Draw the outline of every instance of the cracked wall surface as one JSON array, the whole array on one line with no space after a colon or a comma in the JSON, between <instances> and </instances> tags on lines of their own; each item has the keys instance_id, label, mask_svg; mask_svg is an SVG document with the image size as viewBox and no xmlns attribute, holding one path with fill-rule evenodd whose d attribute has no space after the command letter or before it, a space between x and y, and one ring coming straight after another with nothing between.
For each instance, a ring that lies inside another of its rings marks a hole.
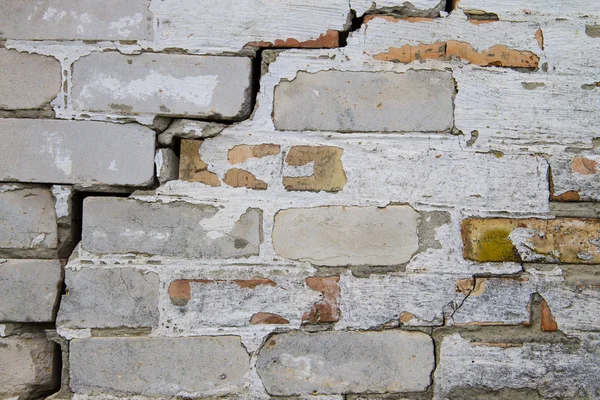
<instances>
[{"instance_id":1,"label":"cracked wall surface","mask_svg":"<svg viewBox=\"0 0 600 400\"><path fill-rule=\"evenodd\" d=\"M24 0L0 2L0 371L0 400L148 400L194 398L253 400L325 400L600 399L600 184L598 166L600 159L600 8L591 0L565 2L453 0L381 0L276 1L154 0L108 1Z\"/></svg>"}]
</instances>

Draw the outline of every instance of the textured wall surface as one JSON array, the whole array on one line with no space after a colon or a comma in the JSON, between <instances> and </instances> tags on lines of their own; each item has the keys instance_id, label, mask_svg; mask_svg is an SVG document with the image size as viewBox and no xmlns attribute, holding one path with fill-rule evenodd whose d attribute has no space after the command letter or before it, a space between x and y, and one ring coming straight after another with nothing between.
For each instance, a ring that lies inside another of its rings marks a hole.
<instances>
[{"instance_id":1,"label":"textured wall surface","mask_svg":"<svg viewBox=\"0 0 600 400\"><path fill-rule=\"evenodd\" d=\"M245 400L481 400L600 399L600 8L596 1L368 0L127 0L0 0L0 400L148 400L194 398Z\"/></svg>"}]
</instances>

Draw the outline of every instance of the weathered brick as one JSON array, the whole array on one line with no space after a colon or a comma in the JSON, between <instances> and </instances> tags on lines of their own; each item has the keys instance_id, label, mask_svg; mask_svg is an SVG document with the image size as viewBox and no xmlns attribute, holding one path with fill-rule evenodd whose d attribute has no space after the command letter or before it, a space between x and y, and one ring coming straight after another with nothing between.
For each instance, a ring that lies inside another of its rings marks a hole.
<instances>
[{"instance_id":1,"label":"weathered brick","mask_svg":"<svg viewBox=\"0 0 600 400\"><path fill-rule=\"evenodd\" d=\"M595 151L582 151L579 155L573 156L560 153L556 154L549 159L552 173L550 179L551 200L556 201L595 201L600 200L600 182L598 178L598 170L597 166L600 158Z\"/></svg>"},{"instance_id":2,"label":"weathered brick","mask_svg":"<svg viewBox=\"0 0 600 400\"><path fill-rule=\"evenodd\" d=\"M152 327L158 324L158 301L159 279L156 273L138 269L123 267L121 268L96 268L66 269L66 279L67 293L63 296L57 319L57 325L68 328L106 328L129 327Z\"/></svg>"},{"instance_id":3,"label":"weathered brick","mask_svg":"<svg viewBox=\"0 0 600 400\"><path fill-rule=\"evenodd\" d=\"M448 131L453 127L453 100L455 89L451 73L442 71L418 71L412 70L404 73L322 71L315 73L299 72L292 81L282 81L275 87L274 114L275 127L279 130L301 131L306 130L350 132L373 132ZM411 93L411 96L398 96L398 93Z\"/></svg>"},{"instance_id":4,"label":"weathered brick","mask_svg":"<svg viewBox=\"0 0 600 400\"><path fill-rule=\"evenodd\" d=\"M11 259L9 260L0 260L0 321L7 322L50 322L54 320L59 295L62 284L62 274L60 260L23 260Z\"/></svg>"},{"instance_id":5,"label":"weathered brick","mask_svg":"<svg viewBox=\"0 0 600 400\"><path fill-rule=\"evenodd\" d=\"M367 278L359 278L348 274L342 275L340 280L341 296L341 319L335 328L368 329L401 326L480 325L517 325L530 322L529 308L531 295L537 291L537 287L526 275L521 278L467 278L467 274L391 273L386 275L372 275Z\"/></svg>"},{"instance_id":6,"label":"weathered brick","mask_svg":"<svg viewBox=\"0 0 600 400\"><path fill-rule=\"evenodd\" d=\"M120 54L116 52L92 53L75 62L73 68L73 84L72 101L75 108L81 111L119 113L128 115L142 113L172 116L189 116L230 120L238 120L246 118L251 110L251 60L246 57L225 57L146 53L132 56Z\"/></svg>"},{"instance_id":7,"label":"weathered brick","mask_svg":"<svg viewBox=\"0 0 600 400\"><path fill-rule=\"evenodd\" d=\"M238 52L246 46L259 45L317 47L333 47L337 41L337 31L343 30L348 23L349 4L344 0L330 0L326 2L305 2L298 4L287 2L265 2L258 0L249 0L243 3L235 2L228 4L227 12L232 18L226 19L222 18L224 10L211 1L173 0L152 2L152 10L158 20L160 31L159 43L168 47L180 47L204 53L209 52L217 53Z\"/></svg>"},{"instance_id":8,"label":"weathered brick","mask_svg":"<svg viewBox=\"0 0 600 400\"><path fill-rule=\"evenodd\" d=\"M376 393L425 391L430 382L430 374L435 364L433 343L430 337L420 332L392 331L383 332L331 332L309 333L299 332L275 335L266 342L259 354L257 366L258 372L269 394L282 396L316 394L359 393L363 392Z\"/></svg>"},{"instance_id":9,"label":"weathered brick","mask_svg":"<svg viewBox=\"0 0 600 400\"><path fill-rule=\"evenodd\" d=\"M456 388L486 388L489 392L506 388L532 389L538 392L542 398L562 397L567 398L593 398L600 389L600 385L597 378L600 371L600 367L597 361L597 350L600 340L597 333L584 334L575 339L578 343L511 343L471 341L457 333L444 337L439 354L440 360L434 375L434 399L448 398L451 391Z\"/></svg>"},{"instance_id":10,"label":"weathered brick","mask_svg":"<svg viewBox=\"0 0 600 400\"><path fill-rule=\"evenodd\" d=\"M224 227L216 214L228 212L212 205L177 202L168 203L139 201L134 199L112 198L87 198L84 202L84 215L82 239L82 248L95 253L125 253L148 254L192 258L219 258L246 257L258 254L260 244L262 240L261 234L262 212L257 209L250 209L233 219L230 225Z\"/></svg>"},{"instance_id":11,"label":"weathered brick","mask_svg":"<svg viewBox=\"0 0 600 400\"><path fill-rule=\"evenodd\" d=\"M153 21L152 14L149 10L149 0L133 0L125 2L118 0L107 0L100 3L93 0L79 0L75 2L68 0L38 0L34 1L3 2L3 12L0 16L0 25L3 29L0 33L0 38L12 39L57 40L129 40L152 39L153 27Z\"/></svg>"},{"instance_id":12,"label":"weathered brick","mask_svg":"<svg viewBox=\"0 0 600 400\"><path fill-rule=\"evenodd\" d=\"M26 53L20 53L14 50L0 48L0 69L3 75L0 81L0 109L33 109L38 108L54 99L60 91L61 85L61 69L59 61L55 58Z\"/></svg>"},{"instance_id":13,"label":"weathered brick","mask_svg":"<svg viewBox=\"0 0 600 400\"><path fill-rule=\"evenodd\" d=\"M128 337L75 339L70 342L70 361L71 389L77 394L94 394L101 393L126 396L132 395L197 397L211 395L223 395L240 391L245 385L245 376L249 371L249 357L242 345L239 337L231 336L210 337L206 336L189 338Z\"/></svg>"},{"instance_id":14,"label":"weathered brick","mask_svg":"<svg viewBox=\"0 0 600 400\"><path fill-rule=\"evenodd\" d=\"M53 368L54 362L54 344L48 341L43 334L0 337L0 383L0 397L8 399L12 398L27 399L39 398L40 394L55 389L55 381Z\"/></svg>"},{"instance_id":15,"label":"weathered brick","mask_svg":"<svg viewBox=\"0 0 600 400\"><path fill-rule=\"evenodd\" d=\"M101 122L50 120L35 119L1 119L0 124L0 141L12 144L8 146L0 146L0 180L5 181L38 182L77 184L85 186L100 185L140 186L149 185L153 182L154 170L155 133L144 126L133 124L116 124Z\"/></svg>"},{"instance_id":16,"label":"weathered brick","mask_svg":"<svg viewBox=\"0 0 600 400\"><path fill-rule=\"evenodd\" d=\"M579 263L595 264L600 262L600 219L559 218L548 220L530 218L526 219L491 218L487 219L473 218L462 221L462 231L464 246L464 257L473 260L483 262L521 261L532 262L546 262Z\"/></svg>"},{"instance_id":17,"label":"weathered brick","mask_svg":"<svg viewBox=\"0 0 600 400\"><path fill-rule=\"evenodd\" d=\"M14 186L10 188L7 184L6 190L0 189L0 249L56 249L58 245L58 236L57 219L55 209L55 200L50 189L35 187ZM7 149L13 148L12 153L15 149L11 146L1 146Z\"/></svg>"},{"instance_id":18,"label":"weathered brick","mask_svg":"<svg viewBox=\"0 0 600 400\"><path fill-rule=\"evenodd\" d=\"M234 165L241 163L249 159L254 158L260 158L270 156L274 156L279 154L281 150L280 147L282 146L275 144L262 144L258 145L237 145L232 148L228 150L227 158L230 163Z\"/></svg>"},{"instance_id":19,"label":"weathered brick","mask_svg":"<svg viewBox=\"0 0 600 400\"><path fill-rule=\"evenodd\" d=\"M299 324L312 307L322 301L319 293L305 286L302 272L286 270L285 276L281 276L281 270L266 270L262 267L264 275L257 275L250 271L238 271L216 279L208 276L194 279L179 279L170 282L168 286L169 302L164 306L163 313L168 316L165 326L169 331L178 332L194 333L203 328L226 327L240 327L259 324Z\"/></svg>"},{"instance_id":20,"label":"weathered brick","mask_svg":"<svg viewBox=\"0 0 600 400\"><path fill-rule=\"evenodd\" d=\"M407 262L418 249L417 225L420 215L409 206L389 206L385 208L369 207L332 207L302 208L281 210L276 214L273 231L273 244L276 251L281 257L310 262L316 265L334 266L357 265L395 265Z\"/></svg>"}]
</instances>

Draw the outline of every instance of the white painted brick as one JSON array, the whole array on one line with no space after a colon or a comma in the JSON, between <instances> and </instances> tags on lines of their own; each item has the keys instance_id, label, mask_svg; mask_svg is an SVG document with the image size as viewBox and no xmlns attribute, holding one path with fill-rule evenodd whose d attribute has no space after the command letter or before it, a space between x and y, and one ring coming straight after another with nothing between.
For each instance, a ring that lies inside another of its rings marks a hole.
<instances>
[{"instance_id":1,"label":"white painted brick","mask_svg":"<svg viewBox=\"0 0 600 400\"><path fill-rule=\"evenodd\" d=\"M11 146L0 146L0 180L9 181L63 183L87 186L97 185L144 186L153 182L154 168L154 151L155 133L149 129L135 124L124 125L100 122L48 120L36 119L1 119L0 124L0 139Z\"/></svg>"},{"instance_id":2,"label":"white painted brick","mask_svg":"<svg viewBox=\"0 0 600 400\"><path fill-rule=\"evenodd\" d=\"M150 7L158 21L158 27L156 44L160 47L181 47L197 53L239 52L246 44L253 42L273 42L277 40L295 39L301 42L316 39L329 30L344 30L350 11L348 0L311 1L297 0L281 2L266 2L258 0L248 0L240 2L229 2L225 10L223 4L214 0L203 0L199 1L189 0L169 0L163 1L153 0Z\"/></svg>"},{"instance_id":3,"label":"white painted brick","mask_svg":"<svg viewBox=\"0 0 600 400\"><path fill-rule=\"evenodd\" d=\"M91 54L75 62L73 69L73 81L72 102L74 107L81 112L87 111L135 115L140 113L173 116L187 116L233 120L242 119L248 116L251 110L251 60L246 57L221 57L168 54L145 54L130 56L112 52Z\"/></svg>"},{"instance_id":4,"label":"white painted brick","mask_svg":"<svg viewBox=\"0 0 600 400\"><path fill-rule=\"evenodd\" d=\"M93 0L79 0L75 2L68 0L34 0L30 1L3 1L3 12L0 16L0 38L13 39L54 40L130 40L151 39L153 31L153 19L149 9L149 0L129 0L125 2L118 0L106 0L101 3Z\"/></svg>"},{"instance_id":5,"label":"white painted brick","mask_svg":"<svg viewBox=\"0 0 600 400\"><path fill-rule=\"evenodd\" d=\"M11 259L9 260L0 260L0 321L9 322L50 322L54 320L60 291L62 287L62 274L60 260L23 260Z\"/></svg>"},{"instance_id":6,"label":"white painted brick","mask_svg":"<svg viewBox=\"0 0 600 400\"><path fill-rule=\"evenodd\" d=\"M385 52L392 48L399 48L405 45L416 46L422 44L431 44L453 40L466 43L472 46L474 50L482 52L498 44L522 51L530 51L539 55L542 51L536 39L536 32L539 28L539 24L531 22L517 23L506 21L499 21L494 23L476 24L469 22L463 12L458 10L446 17L418 22L400 18L394 19L388 16L375 16L367 21L363 26L348 39L349 46L364 48L366 54L372 56ZM422 59L414 63L423 63Z\"/></svg>"},{"instance_id":7,"label":"white painted brick","mask_svg":"<svg viewBox=\"0 0 600 400\"><path fill-rule=\"evenodd\" d=\"M593 4L586 0L576 0L558 3L553 7L548 7L548 3L543 0L503 0L492 3L485 0L461 0L458 6L464 10L479 10L497 14L500 20L533 20L548 17L558 16L562 17L569 16L579 16L592 14L599 11L594 9Z\"/></svg>"},{"instance_id":8,"label":"white painted brick","mask_svg":"<svg viewBox=\"0 0 600 400\"><path fill-rule=\"evenodd\" d=\"M86 394L136 395L175 397L175 396L198 397L210 395L223 395L236 392L245 387L245 376L249 370L249 358L238 337L230 336L215 337L176 338L140 337L95 338L75 339L70 342L70 366L71 388L75 393Z\"/></svg>"},{"instance_id":9,"label":"white painted brick","mask_svg":"<svg viewBox=\"0 0 600 400\"><path fill-rule=\"evenodd\" d=\"M41 56L36 54L20 53L14 50L0 48L0 68L2 75L0 82L0 109L32 109L37 108L49 102L57 96L61 87L61 70L59 61L53 58Z\"/></svg>"}]
</instances>

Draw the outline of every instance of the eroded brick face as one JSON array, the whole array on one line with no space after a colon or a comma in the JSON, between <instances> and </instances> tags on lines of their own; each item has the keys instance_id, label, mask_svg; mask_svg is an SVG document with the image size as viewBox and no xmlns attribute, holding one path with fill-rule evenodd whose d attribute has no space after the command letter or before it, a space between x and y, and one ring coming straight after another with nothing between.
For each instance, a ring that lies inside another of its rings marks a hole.
<instances>
[{"instance_id":1,"label":"eroded brick face","mask_svg":"<svg viewBox=\"0 0 600 400\"><path fill-rule=\"evenodd\" d=\"M285 162L291 166L303 166L310 163L314 163L314 171L312 176L295 177L283 176L283 184L287 190L297 190L335 192L343 190L347 180L341 159L343 153L343 149L326 146L321 147L305 146L295 146L290 149L285 158Z\"/></svg>"},{"instance_id":2,"label":"eroded brick face","mask_svg":"<svg viewBox=\"0 0 600 400\"><path fill-rule=\"evenodd\" d=\"M594 1L376 0L231 1L197 0L54 0L0 1L0 250L0 399L74 398L79 400L197 398L259 400L274 398L327 400L424 399L597 399L600 394L600 183L598 167L600 160L600 14Z\"/></svg>"}]
</instances>

